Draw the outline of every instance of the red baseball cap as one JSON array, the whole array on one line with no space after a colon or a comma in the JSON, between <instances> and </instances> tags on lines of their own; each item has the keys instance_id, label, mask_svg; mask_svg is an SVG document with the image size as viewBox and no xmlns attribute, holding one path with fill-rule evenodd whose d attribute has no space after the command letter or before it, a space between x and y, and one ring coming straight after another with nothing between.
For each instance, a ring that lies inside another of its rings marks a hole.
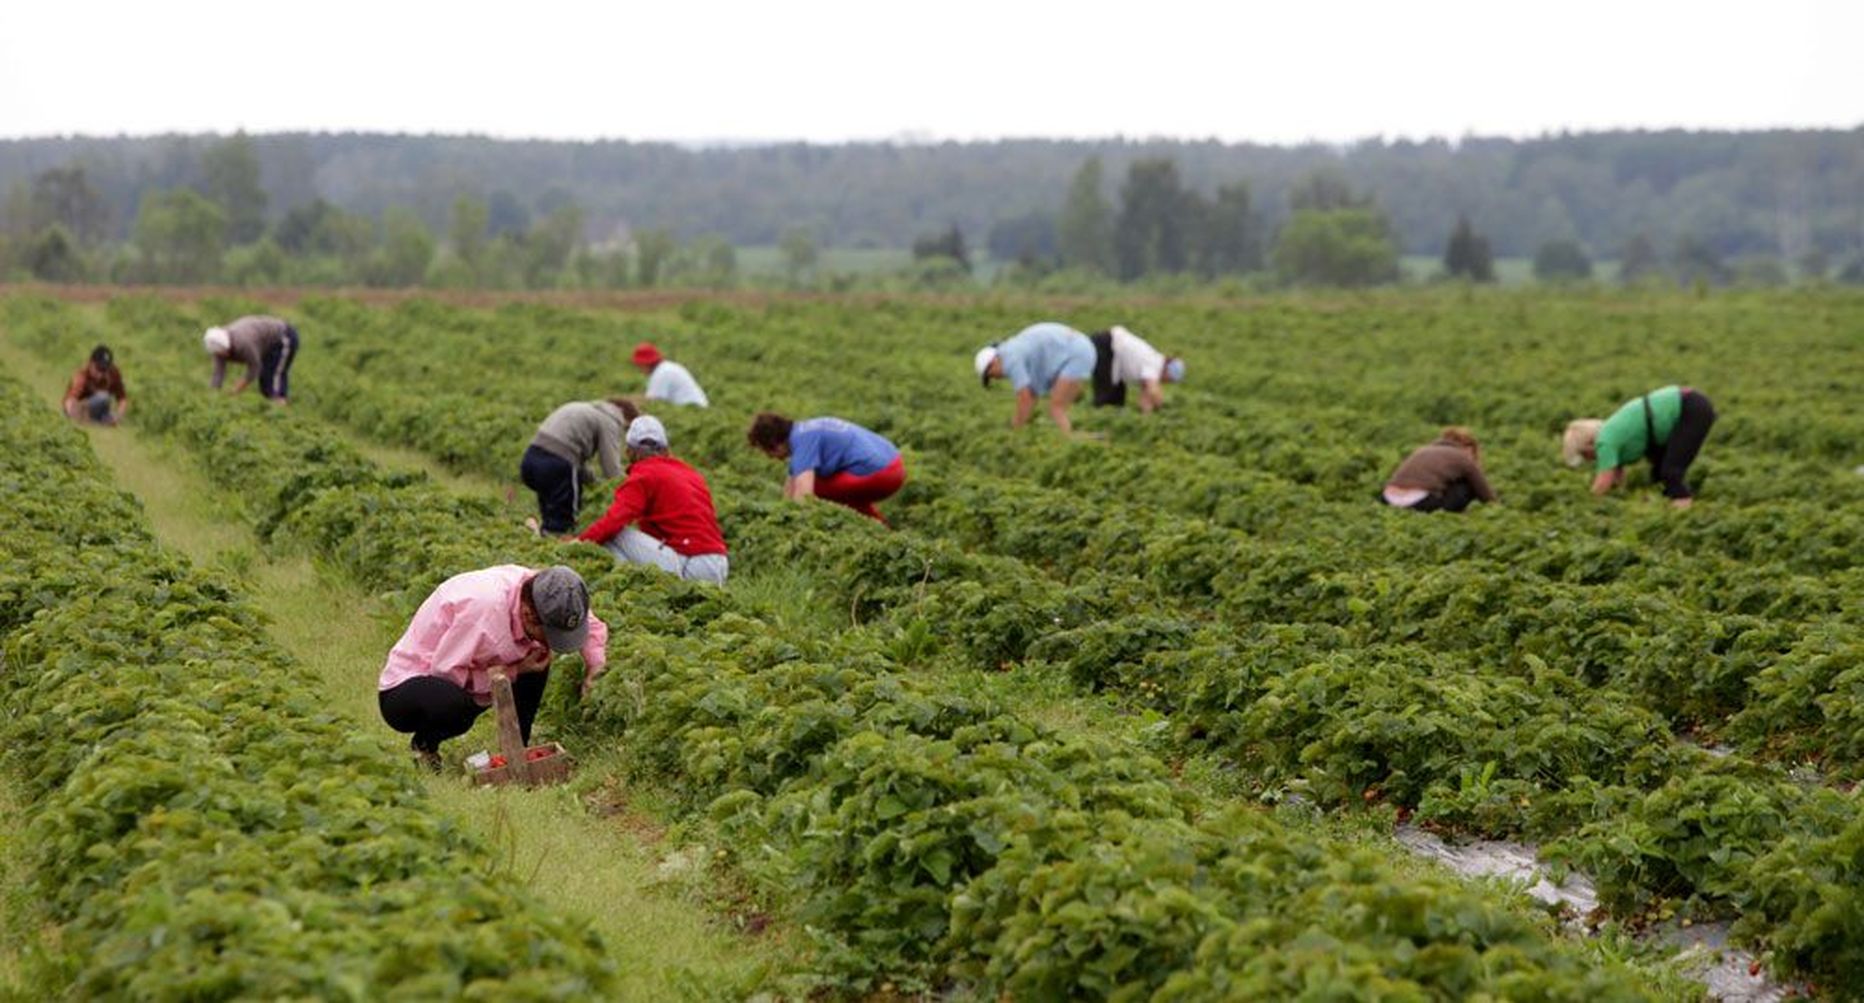
<instances>
[{"instance_id":1,"label":"red baseball cap","mask_svg":"<svg viewBox=\"0 0 1864 1003\"><path fill-rule=\"evenodd\" d=\"M632 362L636 365L648 366L655 365L665 359L658 348L652 342L641 342L634 347L632 355Z\"/></svg>"}]
</instances>

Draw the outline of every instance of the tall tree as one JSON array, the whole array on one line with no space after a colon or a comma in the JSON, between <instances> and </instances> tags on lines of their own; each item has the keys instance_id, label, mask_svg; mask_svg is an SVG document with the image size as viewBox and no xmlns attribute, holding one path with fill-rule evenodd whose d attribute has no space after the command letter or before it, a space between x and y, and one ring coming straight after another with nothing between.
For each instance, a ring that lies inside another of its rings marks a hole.
<instances>
[{"instance_id":1,"label":"tall tree","mask_svg":"<svg viewBox=\"0 0 1864 1003\"><path fill-rule=\"evenodd\" d=\"M794 227L784 231L780 241L780 249L783 257L786 281L791 286L801 286L815 268L819 257L819 253L812 231L806 228Z\"/></svg>"},{"instance_id":2,"label":"tall tree","mask_svg":"<svg viewBox=\"0 0 1864 1003\"><path fill-rule=\"evenodd\" d=\"M971 272L971 264L967 247L962 232L954 221L944 232L922 236L914 241L912 251L915 261L937 258L947 258L958 263L965 272Z\"/></svg>"},{"instance_id":3,"label":"tall tree","mask_svg":"<svg viewBox=\"0 0 1864 1003\"><path fill-rule=\"evenodd\" d=\"M1723 285L1728 283L1732 277L1731 271L1719 252L1706 240L1694 235L1686 235L1678 240L1674 258L1674 266L1677 280L1682 283L1691 284L1699 282L1711 285Z\"/></svg>"},{"instance_id":4,"label":"tall tree","mask_svg":"<svg viewBox=\"0 0 1864 1003\"><path fill-rule=\"evenodd\" d=\"M1096 156L1087 159L1077 171L1070 185L1056 228L1057 251L1064 266L1111 275L1115 269L1112 208L1103 194L1103 171L1100 158Z\"/></svg>"},{"instance_id":5,"label":"tall tree","mask_svg":"<svg viewBox=\"0 0 1864 1003\"><path fill-rule=\"evenodd\" d=\"M254 241L264 232L267 195L261 183L261 169L251 139L242 131L206 149L202 157L202 172L205 195L221 207L225 215L228 240L237 245Z\"/></svg>"},{"instance_id":6,"label":"tall tree","mask_svg":"<svg viewBox=\"0 0 1864 1003\"><path fill-rule=\"evenodd\" d=\"M1395 281L1399 274L1398 256L1387 218L1375 208L1344 208L1329 210L1304 209L1297 211L1278 237L1274 253L1275 268L1284 281L1300 284L1363 286Z\"/></svg>"},{"instance_id":7,"label":"tall tree","mask_svg":"<svg viewBox=\"0 0 1864 1003\"><path fill-rule=\"evenodd\" d=\"M1311 210L1318 211L1363 208L1371 205L1373 200L1370 194L1362 196L1356 193L1344 174L1336 168L1329 167L1311 172L1289 193L1290 203L1294 211Z\"/></svg>"},{"instance_id":8,"label":"tall tree","mask_svg":"<svg viewBox=\"0 0 1864 1003\"><path fill-rule=\"evenodd\" d=\"M34 177L29 198L30 228L36 232L55 225L65 230L65 238L84 244L93 243L105 235L108 219L108 208L101 195L91 181L83 164L48 169Z\"/></svg>"},{"instance_id":9,"label":"tall tree","mask_svg":"<svg viewBox=\"0 0 1864 1003\"><path fill-rule=\"evenodd\" d=\"M1542 243L1535 256L1533 266L1535 278L1542 282L1557 282L1589 279L1593 272L1593 263L1581 245L1572 240L1557 240Z\"/></svg>"},{"instance_id":10,"label":"tall tree","mask_svg":"<svg viewBox=\"0 0 1864 1003\"><path fill-rule=\"evenodd\" d=\"M560 205L525 235L525 285L534 288L546 288L554 284L556 277L565 267L583 239L584 214L580 208L572 203Z\"/></svg>"},{"instance_id":11,"label":"tall tree","mask_svg":"<svg viewBox=\"0 0 1864 1003\"><path fill-rule=\"evenodd\" d=\"M435 253L435 240L420 216L405 206L392 206L385 212L383 220L384 243L373 258L370 269L371 284L398 288L419 285L425 277Z\"/></svg>"},{"instance_id":12,"label":"tall tree","mask_svg":"<svg viewBox=\"0 0 1864 1003\"><path fill-rule=\"evenodd\" d=\"M676 241L668 231L656 229L640 231L635 234L635 249L634 254L637 276L637 284L643 287L653 287L660 282L663 270L677 249Z\"/></svg>"},{"instance_id":13,"label":"tall tree","mask_svg":"<svg viewBox=\"0 0 1864 1003\"><path fill-rule=\"evenodd\" d=\"M1185 271L1190 263L1191 232L1195 218L1195 202L1181 184L1175 162L1166 157L1134 161L1121 190L1121 202L1114 228L1114 245L1118 276L1126 281L1154 273L1175 273Z\"/></svg>"},{"instance_id":14,"label":"tall tree","mask_svg":"<svg viewBox=\"0 0 1864 1003\"><path fill-rule=\"evenodd\" d=\"M62 225L54 223L38 232L27 242L21 253L21 262L34 277L47 282L74 282L83 278L84 261L76 243Z\"/></svg>"},{"instance_id":15,"label":"tall tree","mask_svg":"<svg viewBox=\"0 0 1864 1003\"><path fill-rule=\"evenodd\" d=\"M217 205L188 188L145 195L136 225L134 240L143 257L143 277L151 281L175 283L200 283L213 278L220 268L227 228L225 212Z\"/></svg>"},{"instance_id":16,"label":"tall tree","mask_svg":"<svg viewBox=\"0 0 1864 1003\"><path fill-rule=\"evenodd\" d=\"M1219 186L1215 198L1202 218L1200 226L1199 255L1200 269L1207 277L1253 272L1261 267L1261 243L1258 231L1258 222L1252 208L1250 190L1245 182Z\"/></svg>"},{"instance_id":17,"label":"tall tree","mask_svg":"<svg viewBox=\"0 0 1864 1003\"><path fill-rule=\"evenodd\" d=\"M515 194L500 188L492 193L488 207L488 229L492 236L521 235L530 228L530 214Z\"/></svg>"},{"instance_id":18,"label":"tall tree","mask_svg":"<svg viewBox=\"0 0 1864 1003\"><path fill-rule=\"evenodd\" d=\"M451 210L449 238L454 254L469 266L475 268L481 263L488 236L489 210L484 201L462 194L455 201Z\"/></svg>"},{"instance_id":19,"label":"tall tree","mask_svg":"<svg viewBox=\"0 0 1864 1003\"><path fill-rule=\"evenodd\" d=\"M1445 270L1452 277L1468 279L1475 282L1491 282L1495 279L1492 255L1486 237L1476 233L1466 215L1459 215L1457 223L1448 241L1443 259Z\"/></svg>"},{"instance_id":20,"label":"tall tree","mask_svg":"<svg viewBox=\"0 0 1864 1003\"><path fill-rule=\"evenodd\" d=\"M1636 283L1660 272L1662 266L1654 244L1646 234L1639 232L1628 241L1621 252L1619 270L1620 281L1626 283Z\"/></svg>"}]
</instances>

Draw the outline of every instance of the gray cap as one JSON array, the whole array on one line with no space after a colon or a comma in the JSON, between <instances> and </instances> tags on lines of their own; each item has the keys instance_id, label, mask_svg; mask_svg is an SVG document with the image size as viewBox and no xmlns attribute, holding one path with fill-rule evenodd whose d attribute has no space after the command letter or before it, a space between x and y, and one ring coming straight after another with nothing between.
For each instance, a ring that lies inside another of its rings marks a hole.
<instances>
[{"instance_id":1,"label":"gray cap","mask_svg":"<svg viewBox=\"0 0 1864 1003\"><path fill-rule=\"evenodd\" d=\"M532 579L532 600L537 615L543 625L548 646L553 652L566 653L579 651L588 636L587 618L589 610L588 593L585 583L573 569L558 565L541 570Z\"/></svg>"},{"instance_id":2,"label":"gray cap","mask_svg":"<svg viewBox=\"0 0 1864 1003\"><path fill-rule=\"evenodd\" d=\"M630 422L627 429L626 444L630 447L639 448L650 445L663 449L669 448L669 444L666 429L660 420L650 415L641 415Z\"/></svg>"}]
</instances>

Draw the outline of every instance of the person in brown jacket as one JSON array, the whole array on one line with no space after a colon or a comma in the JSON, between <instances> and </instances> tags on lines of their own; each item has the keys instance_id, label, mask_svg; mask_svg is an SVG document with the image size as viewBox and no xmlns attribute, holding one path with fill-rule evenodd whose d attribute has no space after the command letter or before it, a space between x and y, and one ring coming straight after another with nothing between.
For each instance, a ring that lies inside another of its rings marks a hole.
<instances>
[{"instance_id":1,"label":"person in brown jacket","mask_svg":"<svg viewBox=\"0 0 1864 1003\"><path fill-rule=\"evenodd\" d=\"M113 354L107 346L99 345L93 350L87 364L76 371L69 382L62 403L63 412L75 421L86 421L107 426L116 425L128 411L129 402L121 373L115 364Z\"/></svg>"},{"instance_id":2,"label":"person in brown jacket","mask_svg":"<svg viewBox=\"0 0 1864 1003\"><path fill-rule=\"evenodd\" d=\"M1475 500L1492 503L1498 500L1481 467L1478 442L1466 428L1449 427L1436 440L1413 451L1394 471L1379 495L1380 501L1392 506L1422 512L1446 511L1462 512Z\"/></svg>"}]
</instances>

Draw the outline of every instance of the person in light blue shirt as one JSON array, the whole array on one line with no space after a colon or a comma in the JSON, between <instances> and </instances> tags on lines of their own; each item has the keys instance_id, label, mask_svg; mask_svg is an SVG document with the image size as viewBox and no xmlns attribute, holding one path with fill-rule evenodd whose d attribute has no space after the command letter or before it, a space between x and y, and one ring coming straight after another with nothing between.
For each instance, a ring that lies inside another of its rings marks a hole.
<instances>
[{"instance_id":1,"label":"person in light blue shirt","mask_svg":"<svg viewBox=\"0 0 1864 1003\"><path fill-rule=\"evenodd\" d=\"M893 443L870 430L838 418L821 417L795 422L780 414L767 412L757 414L747 435L752 446L772 457L787 461L789 474L784 489L786 498L799 499L814 496L842 504L886 525L886 521L874 505L898 492L905 481L903 458Z\"/></svg>"},{"instance_id":2,"label":"person in light blue shirt","mask_svg":"<svg viewBox=\"0 0 1864 1003\"><path fill-rule=\"evenodd\" d=\"M987 390L993 377L1008 379L1018 395L1012 422L1013 428L1026 425L1034 413L1036 397L1047 396L1049 417L1064 434L1073 432L1067 410L1080 395L1082 387L1093 375L1096 357L1090 337L1061 323L1043 322L1030 326L1003 342L984 347L975 358L975 368Z\"/></svg>"}]
</instances>

